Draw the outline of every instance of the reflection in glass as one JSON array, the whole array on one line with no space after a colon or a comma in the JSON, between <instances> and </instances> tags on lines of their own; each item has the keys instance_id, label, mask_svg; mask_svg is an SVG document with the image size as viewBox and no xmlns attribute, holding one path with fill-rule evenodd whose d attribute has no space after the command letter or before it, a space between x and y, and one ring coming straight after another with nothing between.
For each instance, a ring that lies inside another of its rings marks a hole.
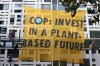
<instances>
[{"instance_id":1,"label":"reflection in glass","mask_svg":"<svg viewBox=\"0 0 100 66\"><path fill-rule=\"evenodd\" d=\"M65 8L63 5L59 4L58 6L58 10L63 10L64 12Z\"/></svg>"},{"instance_id":2,"label":"reflection in glass","mask_svg":"<svg viewBox=\"0 0 100 66\"><path fill-rule=\"evenodd\" d=\"M49 4L42 4L42 9L46 9L51 10L51 5Z\"/></svg>"},{"instance_id":3,"label":"reflection in glass","mask_svg":"<svg viewBox=\"0 0 100 66\"><path fill-rule=\"evenodd\" d=\"M3 6L3 10L9 10L9 5L8 4L4 4Z\"/></svg>"}]
</instances>

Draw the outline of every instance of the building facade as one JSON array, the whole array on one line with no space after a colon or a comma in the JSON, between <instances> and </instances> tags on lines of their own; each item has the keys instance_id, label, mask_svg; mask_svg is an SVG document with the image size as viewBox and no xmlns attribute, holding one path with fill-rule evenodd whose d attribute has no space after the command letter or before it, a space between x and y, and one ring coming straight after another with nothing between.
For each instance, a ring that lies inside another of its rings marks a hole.
<instances>
[{"instance_id":1,"label":"building facade","mask_svg":"<svg viewBox=\"0 0 100 66\"><path fill-rule=\"evenodd\" d=\"M94 4L87 3L87 5L85 8L82 4L78 10L86 10L86 13L84 17L85 24L83 25L85 26L84 29L85 39L86 37L85 43L84 56L85 64L75 64L63 62L48 62L32 61L22 61L18 62L18 58L17 58L18 56L17 55L12 59L15 60L10 63L7 61L8 57L7 57L9 53L9 51L12 51L12 47L14 46L13 43L14 45L17 41L21 46L22 40L20 39L23 39L24 29L24 6L28 6L34 8L44 9L53 10L63 10L65 9L63 5L61 4L60 0L0 0L0 45L4 47L0 48L0 66L53 66L51 65L58 66L87 66L85 65L90 66L98 66L100 65L99 60L100 62L100 50L98 49L95 54L92 54L91 50L87 47L89 47L89 42L90 40L94 41L98 48L100 47L99 42L100 44L100 15L98 11L99 7L94 7ZM12 32L13 32L15 40L9 40L9 33ZM90 14L89 9L93 10L92 11ZM99 1L96 3L99 4ZM20 52L19 50L18 54ZM5 47L7 48L4 48Z\"/></svg>"}]
</instances>

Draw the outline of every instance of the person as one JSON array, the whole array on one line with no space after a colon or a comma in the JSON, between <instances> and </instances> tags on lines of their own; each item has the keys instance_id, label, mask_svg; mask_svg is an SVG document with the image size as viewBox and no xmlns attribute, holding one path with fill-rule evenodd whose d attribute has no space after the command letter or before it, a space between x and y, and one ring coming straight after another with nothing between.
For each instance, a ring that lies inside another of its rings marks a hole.
<instances>
[{"instance_id":1,"label":"person","mask_svg":"<svg viewBox=\"0 0 100 66\"><path fill-rule=\"evenodd\" d=\"M12 62L12 58L11 54L9 55L8 56L8 61L9 63Z\"/></svg>"},{"instance_id":2,"label":"person","mask_svg":"<svg viewBox=\"0 0 100 66\"><path fill-rule=\"evenodd\" d=\"M93 49L92 50L92 53L96 53L96 45L94 44L95 43L90 40L90 43L89 48Z\"/></svg>"},{"instance_id":3,"label":"person","mask_svg":"<svg viewBox=\"0 0 100 66\"><path fill-rule=\"evenodd\" d=\"M9 33L9 37L10 39L14 38L14 34L11 30Z\"/></svg>"},{"instance_id":4,"label":"person","mask_svg":"<svg viewBox=\"0 0 100 66\"><path fill-rule=\"evenodd\" d=\"M14 53L16 53L18 46L17 42L14 46Z\"/></svg>"},{"instance_id":5,"label":"person","mask_svg":"<svg viewBox=\"0 0 100 66\"><path fill-rule=\"evenodd\" d=\"M12 50L10 49L9 49L7 55L8 60L7 58L7 60L9 63L12 62L12 58L13 58L12 54Z\"/></svg>"}]
</instances>

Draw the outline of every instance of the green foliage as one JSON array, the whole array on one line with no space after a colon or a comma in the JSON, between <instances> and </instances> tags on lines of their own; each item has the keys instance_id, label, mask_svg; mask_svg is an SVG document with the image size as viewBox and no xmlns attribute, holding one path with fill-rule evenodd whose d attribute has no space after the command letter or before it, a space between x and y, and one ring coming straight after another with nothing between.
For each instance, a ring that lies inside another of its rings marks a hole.
<instances>
[{"instance_id":1,"label":"green foliage","mask_svg":"<svg viewBox=\"0 0 100 66\"><path fill-rule=\"evenodd\" d=\"M65 5L65 11L68 12L73 12L71 14L73 18L76 14L77 12L77 8L78 9L80 5L82 5L86 6L86 5L89 1L92 5L94 3L95 5L95 0L62 0L61 2L64 7Z\"/></svg>"}]
</instances>

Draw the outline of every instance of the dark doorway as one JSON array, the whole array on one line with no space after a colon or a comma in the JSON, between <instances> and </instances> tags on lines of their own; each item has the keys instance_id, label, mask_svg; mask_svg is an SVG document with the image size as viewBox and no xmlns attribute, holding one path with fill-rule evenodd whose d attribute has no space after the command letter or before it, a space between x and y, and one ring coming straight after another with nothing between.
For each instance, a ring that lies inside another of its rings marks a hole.
<instances>
[{"instance_id":1,"label":"dark doorway","mask_svg":"<svg viewBox=\"0 0 100 66\"><path fill-rule=\"evenodd\" d=\"M80 64L80 66L90 66L90 62L89 59L84 59L84 64Z\"/></svg>"},{"instance_id":2,"label":"dark doorway","mask_svg":"<svg viewBox=\"0 0 100 66\"><path fill-rule=\"evenodd\" d=\"M0 4L0 10L3 10L3 4Z\"/></svg>"}]
</instances>

